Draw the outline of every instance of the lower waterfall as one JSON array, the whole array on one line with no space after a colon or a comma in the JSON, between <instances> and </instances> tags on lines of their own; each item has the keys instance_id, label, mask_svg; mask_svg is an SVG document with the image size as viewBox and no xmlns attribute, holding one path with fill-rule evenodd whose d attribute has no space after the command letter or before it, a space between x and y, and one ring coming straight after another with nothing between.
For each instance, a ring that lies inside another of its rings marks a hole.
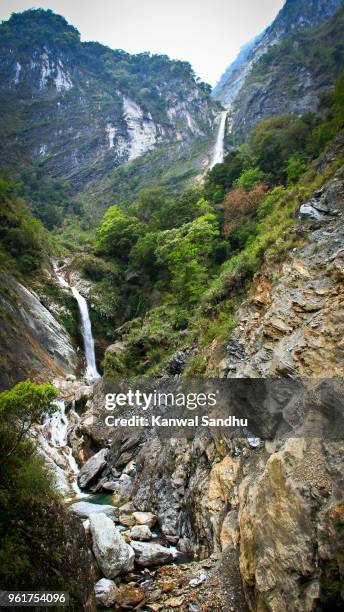
<instances>
[{"instance_id":1,"label":"lower waterfall","mask_svg":"<svg viewBox=\"0 0 344 612\"><path fill-rule=\"evenodd\" d=\"M52 415L46 415L43 422L42 429L44 436L48 443L54 448L54 453L48 453L48 449L46 444L44 449L54 464L63 469L66 473L67 479L71 489L79 497L86 496L80 489L77 483L77 477L79 470L77 463L73 455L72 449L68 444L68 427L69 423L66 411L66 401L61 400L55 400L54 404L57 409ZM55 470L57 479L58 479L58 470ZM66 483L61 483L63 488Z\"/></svg>"}]
</instances>

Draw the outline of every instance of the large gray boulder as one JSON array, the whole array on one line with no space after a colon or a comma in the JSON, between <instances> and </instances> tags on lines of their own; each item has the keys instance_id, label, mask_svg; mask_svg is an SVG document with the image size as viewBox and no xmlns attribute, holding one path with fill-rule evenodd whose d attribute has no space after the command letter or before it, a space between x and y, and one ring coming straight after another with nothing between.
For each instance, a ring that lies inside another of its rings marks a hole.
<instances>
[{"instance_id":1,"label":"large gray boulder","mask_svg":"<svg viewBox=\"0 0 344 612\"><path fill-rule=\"evenodd\" d=\"M90 528L93 544L92 548L97 561L100 568L106 578L114 578L119 575L128 573L133 568L133 555L128 544L125 541L116 528L112 520L103 513L90 514Z\"/></svg>"},{"instance_id":2,"label":"large gray boulder","mask_svg":"<svg viewBox=\"0 0 344 612\"><path fill-rule=\"evenodd\" d=\"M130 535L133 540L144 541L148 541L152 539L153 535L147 525L135 525L131 528L130 533Z\"/></svg>"},{"instance_id":3,"label":"large gray boulder","mask_svg":"<svg viewBox=\"0 0 344 612\"><path fill-rule=\"evenodd\" d=\"M88 518L93 514L103 513L107 516L113 520L118 519L119 509L111 505L107 505L95 504L89 502L83 501L78 502L74 503L70 506L70 510L76 514L83 519Z\"/></svg>"},{"instance_id":4,"label":"large gray boulder","mask_svg":"<svg viewBox=\"0 0 344 612\"><path fill-rule=\"evenodd\" d=\"M146 525L150 528L154 526L157 520L157 516L151 512L143 512L137 511L133 513L134 520L135 518L135 523L141 525Z\"/></svg>"},{"instance_id":5,"label":"large gray boulder","mask_svg":"<svg viewBox=\"0 0 344 612\"><path fill-rule=\"evenodd\" d=\"M78 475L78 483L81 488L85 488L99 473L106 465L106 460L108 451L107 449L103 449L97 453L90 458L82 467Z\"/></svg>"},{"instance_id":6,"label":"large gray boulder","mask_svg":"<svg viewBox=\"0 0 344 612\"><path fill-rule=\"evenodd\" d=\"M109 607L113 606L116 602L117 595L118 593L118 589L114 581L110 580L106 578L103 578L97 582L94 587L95 591L96 603L97 607Z\"/></svg>"},{"instance_id":7,"label":"large gray boulder","mask_svg":"<svg viewBox=\"0 0 344 612\"><path fill-rule=\"evenodd\" d=\"M113 503L118 504L122 504L130 499L132 495L134 484L133 479L129 476L123 473L117 482L116 481L116 486L113 490L113 494L112 499L113 499Z\"/></svg>"},{"instance_id":8,"label":"large gray boulder","mask_svg":"<svg viewBox=\"0 0 344 612\"><path fill-rule=\"evenodd\" d=\"M170 549L154 543L141 542L132 540L131 542L131 546L134 551L135 555L135 559L138 564L144 567L148 567L160 565L172 561L176 557L176 553L175 549Z\"/></svg>"}]
</instances>

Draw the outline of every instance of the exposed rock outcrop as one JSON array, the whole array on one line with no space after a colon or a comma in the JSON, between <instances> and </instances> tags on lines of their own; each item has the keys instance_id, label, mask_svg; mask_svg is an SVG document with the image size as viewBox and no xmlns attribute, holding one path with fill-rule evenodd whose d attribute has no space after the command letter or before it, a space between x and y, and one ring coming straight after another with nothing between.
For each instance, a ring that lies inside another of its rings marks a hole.
<instances>
[{"instance_id":1,"label":"exposed rock outcrop","mask_svg":"<svg viewBox=\"0 0 344 612\"><path fill-rule=\"evenodd\" d=\"M90 458L82 467L78 475L78 482L81 488L85 488L86 486L91 484L94 479L98 476L100 471L105 467L107 454L108 453L107 449L102 449L97 453Z\"/></svg>"},{"instance_id":2,"label":"exposed rock outcrop","mask_svg":"<svg viewBox=\"0 0 344 612\"><path fill-rule=\"evenodd\" d=\"M1 309L0 315L2 332L1 347L3 362L0 373L0 388L5 388L27 377L37 381L45 381L59 376L64 377L76 373L78 365L78 358L71 339L67 332L40 301L37 295L10 276L2 274L0 279L1 289L0 305Z\"/></svg>"},{"instance_id":3,"label":"exposed rock outcrop","mask_svg":"<svg viewBox=\"0 0 344 612\"><path fill-rule=\"evenodd\" d=\"M290 376L335 377L344 375L344 350L341 339L344 334L343 307L344 299L343 283L344 253L343 245L344 237L343 223L344 207L344 167L300 208L301 226L307 233L307 241L301 249L294 252L288 261L276 271L277 281L271 283L271 275L263 273L257 278L254 295L247 305L241 309L237 328L229 341L227 361L224 365L225 374L230 377Z\"/></svg>"},{"instance_id":4,"label":"exposed rock outcrop","mask_svg":"<svg viewBox=\"0 0 344 612\"><path fill-rule=\"evenodd\" d=\"M163 56L153 56L148 53L131 55L121 50L112 50L97 43L81 43L78 31L61 17L48 11L38 10L12 15L10 20L1 24L0 69L1 90L4 104L3 122L6 127L5 147L0 150L0 157L7 165L24 159L26 164L38 162L50 176L68 179L76 192L92 182L94 190L105 176L112 176L115 168L167 145L160 159L162 165L171 158L170 145L175 144L181 153L185 150L190 153L190 145L198 138L211 139L216 111L216 106L205 87L195 79L187 63L176 63ZM25 55L21 50L17 40L25 38ZM26 138L17 138L17 129L25 130ZM16 98L16 110L13 116L13 98ZM201 165L197 160L196 167L201 170ZM141 167L136 176L140 178Z\"/></svg>"}]
</instances>

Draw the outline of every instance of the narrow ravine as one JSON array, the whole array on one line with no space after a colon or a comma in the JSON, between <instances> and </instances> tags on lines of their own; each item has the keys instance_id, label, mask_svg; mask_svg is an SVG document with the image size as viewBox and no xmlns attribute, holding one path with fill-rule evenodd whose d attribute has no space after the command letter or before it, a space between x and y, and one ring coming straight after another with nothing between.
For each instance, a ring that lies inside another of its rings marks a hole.
<instances>
[{"instance_id":1,"label":"narrow ravine","mask_svg":"<svg viewBox=\"0 0 344 612\"><path fill-rule=\"evenodd\" d=\"M92 396L93 386L100 377L96 364L93 335L87 302L68 277L69 283L60 268L55 268L55 277L61 286L72 293L78 304L80 316L80 328L83 340L86 366L84 376L80 381L71 376L56 385L61 389L61 398L55 402L56 410L52 415L45 418L41 430L43 452L55 470L59 487L70 510L82 523L101 577L94 586L97 607L120 610L141 608L146 611L179 608L195 612L201 612L203 604L217 612L227 609L236 601L237 595L234 588L225 589L218 576L225 571L217 553L206 559L194 558L194 551L177 543L182 534L166 535L161 524L161 517L152 504L136 500L133 496L134 483L137 476L136 460L128 455L125 465L115 467L111 462L111 449L103 446L98 452L86 454L79 467L73 453L75 449L75 436L82 441L83 421L87 422L92 411ZM91 405L81 418L75 410L75 402L70 398L80 396L80 392L90 399ZM247 611L238 599L237 612Z\"/></svg>"}]
</instances>

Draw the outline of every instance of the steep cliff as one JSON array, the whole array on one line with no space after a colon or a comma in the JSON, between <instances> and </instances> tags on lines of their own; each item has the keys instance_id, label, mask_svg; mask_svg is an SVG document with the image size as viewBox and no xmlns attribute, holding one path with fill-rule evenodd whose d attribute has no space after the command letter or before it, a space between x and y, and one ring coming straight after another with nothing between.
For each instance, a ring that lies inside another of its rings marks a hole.
<instances>
[{"instance_id":1,"label":"steep cliff","mask_svg":"<svg viewBox=\"0 0 344 612\"><path fill-rule=\"evenodd\" d=\"M172 61L167 56L145 53L130 55L122 51L114 51L97 43L81 43L79 33L62 18L49 11L32 10L19 14L15 14L0 26L0 82L2 144L0 152L1 165L15 166L19 158L23 164L38 163L46 174L69 180L77 192L88 184L101 179L119 166L143 156L152 150L163 150L170 160L169 147L174 144L179 145L180 153L190 148L195 139L208 139L212 131L216 108L209 95L209 87L197 80L188 62Z\"/></svg>"},{"instance_id":2,"label":"steep cliff","mask_svg":"<svg viewBox=\"0 0 344 612\"><path fill-rule=\"evenodd\" d=\"M341 582L343 578L342 548L343 544L343 512L342 477L344 462L342 441L335 438L303 437L296 431L273 440L253 442L242 435L218 435L210 430L205 435L200 432L194 437L163 437L157 431L127 430L120 427L111 431L111 447L92 485L93 490L115 491L114 498L121 506L120 524L130 525L130 514L137 510L151 513L157 517L161 542L166 546L173 545L182 553L199 555L198 568L206 568L204 579L188 583L178 582L177 595L183 594L183 603L195 603L203 609L243 611L247 609L245 599L251 611L295 612L342 609ZM95 417L101 413L105 389L98 388L76 430L81 442L89 439L100 449L108 438L109 428L96 425ZM281 379L275 387L274 400L286 410L290 409L288 387ZM309 396L310 403L326 389L326 383L314 380ZM162 605L167 596L158 589L159 572L148 592L155 589L155 602ZM343 403L343 389L338 381L337 387L329 387L337 407ZM206 590L203 601L198 600L202 581ZM171 569L171 577L175 579L178 570ZM222 599L222 607L217 605L219 595ZM253 406L257 398L252 395L251 400ZM247 387L247 381L243 381L242 390Z\"/></svg>"},{"instance_id":3,"label":"steep cliff","mask_svg":"<svg viewBox=\"0 0 344 612\"><path fill-rule=\"evenodd\" d=\"M8 275L1 274L0 280L1 292L0 306L1 334L1 363L0 388L6 388L25 378L42 381L58 376L66 376L70 374L76 374L79 365L77 353L70 336L66 330L42 303L34 292L29 290L16 280Z\"/></svg>"},{"instance_id":4,"label":"steep cliff","mask_svg":"<svg viewBox=\"0 0 344 612\"><path fill-rule=\"evenodd\" d=\"M232 377L288 376L295 377L320 377L324 375L324 363L326 363L326 377L344 377L342 340L343 330L343 240L344 170L342 166L330 180L300 207L298 231L306 236L303 247L294 251L284 264L275 264L274 271L268 262L257 277L251 297L238 313L238 325L228 344L227 360L223 364L225 375Z\"/></svg>"},{"instance_id":5,"label":"steep cliff","mask_svg":"<svg viewBox=\"0 0 344 612\"><path fill-rule=\"evenodd\" d=\"M321 95L333 85L340 72L343 60L340 49L343 25L343 10L339 8L341 4L340 0L303 2L288 0L270 27L259 38L252 46L252 42L248 47L227 70L214 90L214 96L225 106L231 108L232 120L232 132L241 138L246 137L250 129L260 120L276 114L293 113L300 114L310 111L315 111ZM338 8L341 12L331 19L332 15Z\"/></svg>"}]
</instances>

